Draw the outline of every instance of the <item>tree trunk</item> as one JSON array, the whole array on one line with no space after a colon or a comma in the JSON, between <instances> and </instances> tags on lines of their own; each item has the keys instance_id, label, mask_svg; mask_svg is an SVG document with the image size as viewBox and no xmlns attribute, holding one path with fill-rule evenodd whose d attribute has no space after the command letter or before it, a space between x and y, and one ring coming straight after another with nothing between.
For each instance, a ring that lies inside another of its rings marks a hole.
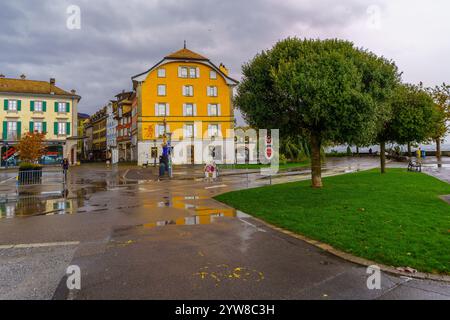
<instances>
[{"instance_id":1,"label":"tree trunk","mask_svg":"<svg viewBox=\"0 0 450 320\"><path fill-rule=\"evenodd\" d=\"M381 169L381 173L385 173L386 171L385 167L386 165L385 145L385 142L383 141L381 142L380 143L380 159Z\"/></svg>"},{"instance_id":2,"label":"tree trunk","mask_svg":"<svg viewBox=\"0 0 450 320\"><path fill-rule=\"evenodd\" d=\"M440 162L441 160L441 140L442 139L438 138L436 140L436 156L438 161Z\"/></svg>"},{"instance_id":3,"label":"tree trunk","mask_svg":"<svg viewBox=\"0 0 450 320\"><path fill-rule=\"evenodd\" d=\"M411 144L409 141L407 145L408 149L408 157L412 157L411 148Z\"/></svg>"},{"instance_id":4,"label":"tree trunk","mask_svg":"<svg viewBox=\"0 0 450 320\"><path fill-rule=\"evenodd\" d=\"M359 147L360 146L356 146L356 151L358 158L360 156Z\"/></svg>"},{"instance_id":5,"label":"tree trunk","mask_svg":"<svg viewBox=\"0 0 450 320\"><path fill-rule=\"evenodd\" d=\"M311 133L311 165L312 183L312 187L315 188L322 188L321 169L321 154L320 156L321 148L321 141L320 137L316 134L315 133Z\"/></svg>"}]
</instances>

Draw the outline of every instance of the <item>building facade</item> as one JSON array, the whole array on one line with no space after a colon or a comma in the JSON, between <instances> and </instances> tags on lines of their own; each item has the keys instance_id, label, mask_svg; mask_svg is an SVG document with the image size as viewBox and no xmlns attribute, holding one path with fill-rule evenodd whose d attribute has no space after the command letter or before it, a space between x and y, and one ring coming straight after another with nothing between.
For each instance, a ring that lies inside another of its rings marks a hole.
<instances>
[{"instance_id":1,"label":"building facade","mask_svg":"<svg viewBox=\"0 0 450 320\"><path fill-rule=\"evenodd\" d=\"M77 122L78 120L77 127L78 132L77 135L78 140L77 143L77 160L79 161L86 160L86 153L84 149L85 129L85 124L89 118L89 115L84 113L78 113L77 116Z\"/></svg>"},{"instance_id":2,"label":"building facade","mask_svg":"<svg viewBox=\"0 0 450 320\"><path fill-rule=\"evenodd\" d=\"M116 96L117 102L117 108L116 117L118 125L117 126L117 136L118 156L120 162L128 161L132 161L131 142L131 108L132 104L131 97L134 92L126 92L124 91Z\"/></svg>"},{"instance_id":3,"label":"building facade","mask_svg":"<svg viewBox=\"0 0 450 320\"><path fill-rule=\"evenodd\" d=\"M75 164L77 160L77 105L81 98L74 90L68 92L56 86L56 82L53 78L48 81L27 80L23 74L20 79L6 78L0 75L0 119L2 132L1 137L1 165L17 165L20 160L20 155L15 151L15 147L24 133L37 131L45 134L46 153L39 162L43 164L57 164L64 158L68 159L71 164Z\"/></svg>"},{"instance_id":4,"label":"building facade","mask_svg":"<svg viewBox=\"0 0 450 320\"><path fill-rule=\"evenodd\" d=\"M106 138L106 119L107 121L106 107L104 107L90 117L90 126L92 126L92 152L91 150L92 156L92 161L105 161L107 157Z\"/></svg>"},{"instance_id":5,"label":"building facade","mask_svg":"<svg viewBox=\"0 0 450 320\"><path fill-rule=\"evenodd\" d=\"M233 163L235 159L233 127L234 129L234 111L232 103L233 89L238 82L228 76L228 71L222 64L218 67L208 59L188 49L184 48L167 56L147 71L133 77L133 86L137 94L137 142L138 164L153 163L162 152L162 144L166 137L173 148L173 163L178 164L200 164L213 160L219 163Z\"/></svg>"},{"instance_id":6,"label":"building facade","mask_svg":"<svg viewBox=\"0 0 450 320\"><path fill-rule=\"evenodd\" d=\"M118 163L117 135L117 120L115 116L115 109L117 108L117 104L111 101L107 106L106 135L106 145L108 154L111 156L111 163Z\"/></svg>"}]
</instances>

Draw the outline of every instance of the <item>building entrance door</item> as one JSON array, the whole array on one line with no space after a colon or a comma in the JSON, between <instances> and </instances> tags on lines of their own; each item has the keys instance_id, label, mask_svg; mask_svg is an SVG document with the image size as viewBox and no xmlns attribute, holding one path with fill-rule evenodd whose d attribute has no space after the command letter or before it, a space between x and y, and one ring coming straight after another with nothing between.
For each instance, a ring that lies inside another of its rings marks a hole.
<instances>
[{"instance_id":1,"label":"building entrance door","mask_svg":"<svg viewBox=\"0 0 450 320\"><path fill-rule=\"evenodd\" d=\"M194 145L191 145L187 146L187 160L189 164L194 164L195 162L195 154Z\"/></svg>"}]
</instances>

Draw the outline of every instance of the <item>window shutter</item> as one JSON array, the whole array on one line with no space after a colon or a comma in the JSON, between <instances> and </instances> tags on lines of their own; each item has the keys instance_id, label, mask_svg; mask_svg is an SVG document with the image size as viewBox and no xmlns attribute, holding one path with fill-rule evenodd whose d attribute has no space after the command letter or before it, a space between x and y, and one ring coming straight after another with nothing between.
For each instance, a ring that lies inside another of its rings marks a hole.
<instances>
[{"instance_id":1,"label":"window shutter","mask_svg":"<svg viewBox=\"0 0 450 320\"><path fill-rule=\"evenodd\" d=\"M189 88L189 92L190 96L193 96L194 94L193 90L193 86L190 86Z\"/></svg>"},{"instance_id":2,"label":"window shutter","mask_svg":"<svg viewBox=\"0 0 450 320\"><path fill-rule=\"evenodd\" d=\"M34 101L30 101L30 111L33 112L34 112Z\"/></svg>"},{"instance_id":3,"label":"window shutter","mask_svg":"<svg viewBox=\"0 0 450 320\"><path fill-rule=\"evenodd\" d=\"M19 140L21 137L21 123L19 120L17 123L17 139Z\"/></svg>"},{"instance_id":4,"label":"window shutter","mask_svg":"<svg viewBox=\"0 0 450 320\"><path fill-rule=\"evenodd\" d=\"M159 124L156 124L155 127L155 137L158 138L159 134Z\"/></svg>"},{"instance_id":5,"label":"window shutter","mask_svg":"<svg viewBox=\"0 0 450 320\"><path fill-rule=\"evenodd\" d=\"M166 124L166 132L170 132L170 128L169 124Z\"/></svg>"},{"instance_id":6,"label":"window shutter","mask_svg":"<svg viewBox=\"0 0 450 320\"><path fill-rule=\"evenodd\" d=\"M56 135L57 137L58 133L58 122L54 122L54 135Z\"/></svg>"},{"instance_id":7,"label":"window shutter","mask_svg":"<svg viewBox=\"0 0 450 320\"><path fill-rule=\"evenodd\" d=\"M217 115L220 116L221 116L221 106L219 103L217 106Z\"/></svg>"},{"instance_id":8,"label":"window shutter","mask_svg":"<svg viewBox=\"0 0 450 320\"><path fill-rule=\"evenodd\" d=\"M197 66L196 71L197 78L200 78L200 68L198 67Z\"/></svg>"},{"instance_id":9,"label":"window shutter","mask_svg":"<svg viewBox=\"0 0 450 320\"><path fill-rule=\"evenodd\" d=\"M210 94L210 88L208 85L207 90L207 95L209 98Z\"/></svg>"},{"instance_id":10,"label":"window shutter","mask_svg":"<svg viewBox=\"0 0 450 320\"><path fill-rule=\"evenodd\" d=\"M181 68L179 65L178 70L178 77L180 77L180 79L182 75L181 72Z\"/></svg>"},{"instance_id":11,"label":"window shutter","mask_svg":"<svg viewBox=\"0 0 450 320\"><path fill-rule=\"evenodd\" d=\"M218 124L218 136L221 137L222 137L222 133L221 124Z\"/></svg>"},{"instance_id":12,"label":"window shutter","mask_svg":"<svg viewBox=\"0 0 450 320\"><path fill-rule=\"evenodd\" d=\"M47 102L45 101L43 101L42 106L42 111L45 112L46 112L46 110Z\"/></svg>"},{"instance_id":13,"label":"window shutter","mask_svg":"<svg viewBox=\"0 0 450 320\"><path fill-rule=\"evenodd\" d=\"M207 109L208 116L211 116L211 106L212 105L208 104Z\"/></svg>"},{"instance_id":14,"label":"window shutter","mask_svg":"<svg viewBox=\"0 0 450 320\"><path fill-rule=\"evenodd\" d=\"M4 109L5 111L8 110L8 100L5 99L4 102Z\"/></svg>"},{"instance_id":15,"label":"window shutter","mask_svg":"<svg viewBox=\"0 0 450 320\"><path fill-rule=\"evenodd\" d=\"M70 111L70 103L66 103L66 112L69 113Z\"/></svg>"},{"instance_id":16,"label":"window shutter","mask_svg":"<svg viewBox=\"0 0 450 320\"><path fill-rule=\"evenodd\" d=\"M186 96L186 87L184 84L182 87L182 95L185 96Z\"/></svg>"},{"instance_id":17,"label":"window shutter","mask_svg":"<svg viewBox=\"0 0 450 320\"><path fill-rule=\"evenodd\" d=\"M29 131L30 133L34 132L34 123L35 122L31 121L29 123Z\"/></svg>"},{"instance_id":18,"label":"window shutter","mask_svg":"<svg viewBox=\"0 0 450 320\"><path fill-rule=\"evenodd\" d=\"M186 111L186 104L183 104L183 116L186 116L187 112Z\"/></svg>"},{"instance_id":19,"label":"window shutter","mask_svg":"<svg viewBox=\"0 0 450 320\"><path fill-rule=\"evenodd\" d=\"M7 140L7 121L3 121L3 131L2 136L3 134L3 140ZM7 101L6 99L5 101Z\"/></svg>"},{"instance_id":20,"label":"window shutter","mask_svg":"<svg viewBox=\"0 0 450 320\"><path fill-rule=\"evenodd\" d=\"M195 104L193 104L193 115L196 116L197 116L197 105Z\"/></svg>"},{"instance_id":21,"label":"window shutter","mask_svg":"<svg viewBox=\"0 0 450 320\"><path fill-rule=\"evenodd\" d=\"M183 137L187 137L188 136L187 132L187 128L186 124L183 124Z\"/></svg>"},{"instance_id":22,"label":"window shutter","mask_svg":"<svg viewBox=\"0 0 450 320\"><path fill-rule=\"evenodd\" d=\"M47 133L47 124L48 123L44 122L42 124L42 131L43 133Z\"/></svg>"},{"instance_id":23,"label":"window shutter","mask_svg":"<svg viewBox=\"0 0 450 320\"><path fill-rule=\"evenodd\" d=\"M211 125L208 125L208 137L211 137Z\"/></svg>"},{"instance_id":24,"label":"window shutter","mask_svg":"<svg viewBox=\"0 0 450 320\"><path fill-rule=\"evenodd\" d=\"M195 139L197 136L197 126L195 122L193 125L193 135Z\"/></svg>"},{"instance_id":25,"label":"window shutter","mask_svg":"<svg viewBox=\"0 0 450 320\"><path fill-rule=\"evenodd\" d=\"M155 116L159 116L158 103L155 103Z\"/></svg>"},{"instance_id":26,"label":"window shutter","mask_svg":"<svg viewBox=\"0 0 450 320\"><path fill-rule=\"evenodd\" d=\"M17 100L17 111L21 111L21 100Z\"/></svg>"},{"instance_id":27,"label":"window shutter","mask_svg":"<svg viewBox=\"0 0 450 320\"><path fill-rule=\"evenodd\" d=\"M54 105L54 111L57 112L58 112L58 102L55 102Z\"/></svg>"},{"instance_id":28,"label":"window shutter","mask_svg":"<svg viewBox=\"0 0 450 320\"><path fill-rule=\"evenodd\" d=\"M66 135L70 135L71 129L70 131L71 127L70 129L71 125L71 122L67 122L66 125Z\"/></svg>"},{"instance_id":29,"label":"window shutter","mask_svg":"<svg viewBox=\"0 0 450 320\"><path fill-rule=\"evenodd\" d=\"M166 103L166 116L169 116L170 114L170 107L169 103Z\"/></svg>"}]
</instances>

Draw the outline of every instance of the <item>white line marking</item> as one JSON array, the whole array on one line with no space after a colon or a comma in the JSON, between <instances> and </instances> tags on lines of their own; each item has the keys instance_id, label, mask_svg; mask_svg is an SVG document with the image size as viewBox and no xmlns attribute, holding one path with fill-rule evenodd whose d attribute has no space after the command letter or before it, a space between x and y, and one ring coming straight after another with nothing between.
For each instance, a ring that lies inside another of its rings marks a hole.
<instances>
[{"instance_id":1,"label":"white line marking","mask_svg":"<svg viewBox=\"0 0 450 320\"><path fill-rule=\"evenodd\" d=\"M205 189L209 189L218 188L226 187L228 185L221 184L223 185L217 185L213 186L205 187Z\"/></svg>"},{"instance_id":2,"label":"white line marking","mask_svg":"<svg viewBox=\"0 0 450 320\"><path fill-rule=\"evenodd\" d=\"M15 176L13 177L12 177L8 179L1 181L0 184L2 184L6 183L6 182L16 178Z\"/></svg>"},{"instance_id":3,"label":"white line marking","mask_svg":"<svg viewBox=\"0 0 450 320\"><path fill-rule=\"evenodd\" d=\"M255 228L259 231L264 232L266 232L266 230L260 228L253 224L249 222L239 218L239 220Z\"/></svg>"},{"instance_id":4,"label":"white line marking","mask_svg":"<svg viewBox=\"0 0 450 320\"><path fill-rule=\"evenodd\" d=\"M64 242L60 242L40 243L20 244L0 245L0 249L6 249L25 248L35 248L46 247L59 246L63 246L78 245L80 241L68 241Z\"/></svg>"}]
</instances>

